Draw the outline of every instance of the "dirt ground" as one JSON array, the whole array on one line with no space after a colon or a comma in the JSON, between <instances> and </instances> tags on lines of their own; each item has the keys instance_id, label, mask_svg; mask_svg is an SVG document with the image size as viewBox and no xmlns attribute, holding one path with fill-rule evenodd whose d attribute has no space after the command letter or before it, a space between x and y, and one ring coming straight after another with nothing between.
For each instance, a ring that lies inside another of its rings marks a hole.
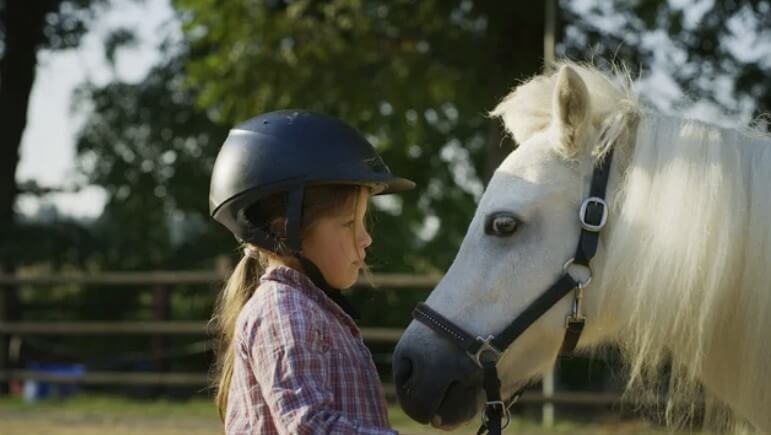
<instances>
[{"instance_id":1,"label":"dirt ground","mask_svg":"<svg viewBox=\"0 0 771 435\"><path fill-rule=\"evenodd\" d=\"M148 435L198 435L223 433L213 407L208 401L197 401L181 403L161 402L142 402L111 398L78 398L65 401L47 401L34 404L26 404L17 399L0 399L0 435ZM515 420L506 433L521 435L569 434L573 435L606 434L663 434L641 422L607 422L587 425L560 421L548 430L534 422ZM449 434L414 423L396 407L390 407L391 424L401 433L410 435L427 434ZM478 426L474 423L455 430L452 434L475 434Z\"/></svg>"},{"instance_id":2,"label":"dirt ground","mask_svg":"<svg viewBox=\"0 0 771 435\"><path fill-rule=\"evenodd\" d=\"M59 417L48 415L38 415L32 420L0 417L0 435L20 435L24 434L33 435L53 434L58 435L122 435L137 434L179 435L184 434L197 435L221 433L220 425L215 422L198 419L188 420L130 419L116 419Z\"/></svg>"}]
</instances>

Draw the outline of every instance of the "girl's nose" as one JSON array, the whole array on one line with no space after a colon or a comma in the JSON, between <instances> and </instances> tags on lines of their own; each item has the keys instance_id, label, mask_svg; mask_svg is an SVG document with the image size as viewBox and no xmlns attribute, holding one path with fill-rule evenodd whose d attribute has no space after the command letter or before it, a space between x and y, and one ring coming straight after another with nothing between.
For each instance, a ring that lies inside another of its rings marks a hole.
<instances>
[{"instance_id":1,"label":"girl's nose","mask_svg":"<svg viewBox=\"0 0 771 435\"><path fill-rule=\"evenodd\" d=\"M359 245L365 248L369 247L372 244L373 240L366 228L362 228L362 229L359 233Z\"/></svg>"}]
</instances>

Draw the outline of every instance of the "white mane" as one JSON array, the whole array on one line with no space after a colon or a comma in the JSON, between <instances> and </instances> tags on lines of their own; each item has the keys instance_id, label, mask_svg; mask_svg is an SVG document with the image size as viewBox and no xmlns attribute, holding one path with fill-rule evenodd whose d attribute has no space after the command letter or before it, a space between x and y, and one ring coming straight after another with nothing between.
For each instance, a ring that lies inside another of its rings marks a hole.
<instances>
[{"instance_id":1,"label":"white mane","mask_svg":"<svg viewBox=\"0 0 771 435\"><path fill-rule=\"evenodd\" d=\"M771 427L771 242L771 137L744 127L734 130L659 114L641 108L628 76L619 81L591 67L569 64L586 83L591 98L592 122L598 128L611 114L625 112L631 132L615 145L622 158L613 162L622 169L621 181L611 188L612 212L595 262L595 282L586 290L599 313L622 313L623 330L615 339L623 351L630 369L629 393L645 401L650 398L644 394L658 394L659 381L669 382L670 400L666 415L671 421L678 420L683 403L699 399L703 393L708 399L719 397L741 415L720 414L718 423L747 420L760 427ZM550 125L555 74L536 78L518 88L491 113L502 118L507 129L519 143ZM663 379L662 368L671 361L671 379Z\"/></svg>"}]
</instances>

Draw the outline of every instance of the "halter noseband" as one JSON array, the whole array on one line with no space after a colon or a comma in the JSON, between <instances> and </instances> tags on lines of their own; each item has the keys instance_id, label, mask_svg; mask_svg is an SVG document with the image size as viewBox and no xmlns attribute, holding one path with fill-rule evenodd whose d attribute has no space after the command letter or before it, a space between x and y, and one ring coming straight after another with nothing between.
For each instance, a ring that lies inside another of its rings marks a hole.
<instances>
[{"instance_id":1,"label":"halter noseband","mask_svg":"<svg viewBox=\"0 0 771 435\"><path fill-rule=\"evenodd\" d=\"M436 332L448 338L471 358L483 371L484 377L483 384L487 397L486 406L482 416L482 425L477 434L482 434L486 430L492 435L497 435L509 424L511 418L509 409L521 395L522 388L504 403L500 396L500 381L498 377L496 364L503 352L528 328L539 318L571 291L575 291L573 306L565 322L566 332L560 351L562 355L571 353L577 344L584 327L585 319L582 310L583 289L591 282L591 269L588 263L596 253L599 237L599 232L605 224L608 216L608 207L605 197L612 158L612 149L593 171L589 197L584 200L578 213L582 228L576 252L573 258L564 263L562 274L555 283L522 311L505 329L495 336L491 335L486 338L472 335L423 303L418 304L412 313L413 317ZM578 265L587 269L590 276L584 281L576 280L567 272L570 265Z\"/></svg>"}]
</instances>

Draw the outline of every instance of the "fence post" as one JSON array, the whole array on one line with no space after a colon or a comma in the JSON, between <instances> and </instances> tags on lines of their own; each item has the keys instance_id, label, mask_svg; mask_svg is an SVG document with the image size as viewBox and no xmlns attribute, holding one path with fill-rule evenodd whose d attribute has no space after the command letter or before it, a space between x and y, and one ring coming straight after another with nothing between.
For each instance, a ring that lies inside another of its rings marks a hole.
<instances>
[{"instance_id":1,"label":"fence post","mask_svg":"<svg viewBox=\"0 0 771 435\"><path fill-rule=\"evenodd\" d=\"M168 321L170 316L170 304L169 291L168 287L159 284L153 287L153 293L152 301L153 309L153 320L158 321ZM154 334L151 339L151 352L154 370L158 373L164 373L168 371L168 364L163 354L167 339L161 334ZM156 394L165 394L165 387L162 386L156 390Z\"/></svg>"},{"instance_id":2,"label":"fence post","mask_svg":"<svg viewBox=\"0 0 771 435\"><path fill-rule=\"evenodd\" d=\"M11 283L6 285L0 285L0 322L12 322L21 319L21 308L18 296L16 284ZM4 334L0 332L0 372L4 372L8 373L15 368L10 354L11 334ZM9 276L14 276L16 267L12 261L8 260L4 261L0 260L0 275ZM0 397L10 394L11 378L4 381L0 381Z\"/></svg>"},{"instance_id":3,"label":"fence post","mask_svg":"<svg viewBox=\"0 0 771 435\"><path fill-rule=\"evenodd\" d=\"M542 392L544 397L544 401L542 407L542 425L545 427L552 427L554 423L554 406L553 402L554 390L554 368L544 376L542 383Z\"/></svg>"},{"instance_id":4,"label":"fence post","mask_svg":"<svg viewBox=\"0 0 771 435\"><path fill-rule=\"evenodd\" d=\"M0 373L6 372L10 371L9 344L10 344L9 335L0 332ZM8 322L7 309L7 304L8 292L5 285L0 285L0 323ZM8 395L9 389L10 379L0 381L0 397ZM5 270L4 266L0 265L0 274L4 274Z\"/></svg>"},{"instance_id":5,"label":"fence post","mask_svg":"<svg viewBox=\"0 0 771 435\"><path fill-rule=\"evenodd\" d=\"M544 66L546 70L554 66L555 58L555 51L556 29L557 22L556 13L557 5L555 0L546 0L545 9L544 44Z\"/></svg>"}]
</instances>

